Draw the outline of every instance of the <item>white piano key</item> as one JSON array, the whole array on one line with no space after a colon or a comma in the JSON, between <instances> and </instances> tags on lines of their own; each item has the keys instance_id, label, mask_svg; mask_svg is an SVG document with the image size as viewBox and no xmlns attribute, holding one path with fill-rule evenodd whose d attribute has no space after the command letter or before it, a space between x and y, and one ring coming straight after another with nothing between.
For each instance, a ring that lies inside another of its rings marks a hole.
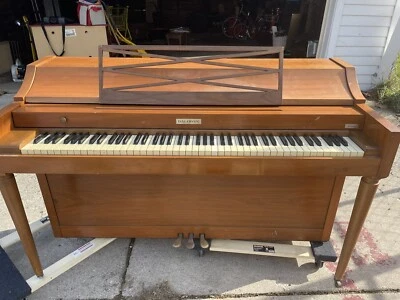
<instances>
[{"instance_id":1,"label":"white piano key","mask_svg":"<svg viewBox=\"0 0 400 300\"><path fill-rule=\"evenodd\" d=\"M146 155L152 156L155 155L155 149L156 145L153 144L153 140L155 136L156 135L149 135L148 139L150 139L150 142L146 150Z\"/></svg>"},{"instance_id":2,"label":"white piano key","mask_svg":"<svg viewBox=\"0 0 400 300\"><path fill-rule=\"evenodd\" d=\"M131 156L135 155L134 154L134 149L136 145L135 146L134 141L137 136L137 134L132 134L131 138L128 141L126 145L126 155Z\"/></svg>"},{"instance_id":3,"label":"white piano key","mask_svg":"<svg viewBox=\"0 0 400 300\"><path fill-rule=\"evenodd\" d=\"M277 136L271 136L274 138L276 145L272 145L274 144L272 143L269 136L267 136L269 144L269 148L271 153L270 156L276 156L280 157L284 156L284 151L281 145L281 144L278 143L279 137Z\"/></svg>"},{"instance_id":4,"label":"white piano key","mask_svg":"<svg viewBox=\"0 0 400 300\"><path fill-rule=\"evenodd\" d=\"M195 136L191 135L189 137L189 144L185 146L185 155L187 156L191 156L196 155L193 150L193 148L195 141Z\"/></svg>"},{"instance_id":5,"label":"white piano key","mask_svg":"<svg viewBox=\"0 0 400 300\"><path fill-rule=\"evenodd\" d=\"M250 142L250 145L247 145L246 140L243 134L242 136L243 144L243 148L244 156L248 157L249 156L253 156L251 144ZM250 140L250 137L249 138Z\"/></svg>"},{"instance_id":6,"label":"white piano key","mask_svg":"<svg viewBox=\"0 0 400 300\"><path fill-rule=\"evenodd\" d=\"M88 142L88 137L86 137L85 141L82 142L84 143L80 143L78 142L75 144L79 145L73 149L73 155L81 155L83 145L87 142ZM84 137L83 134L80 138L81 141Z\"/></svg>"},{"instance_id":7,"label":"white piano key","mask_svg":"<svg viewBox=\"0 0 400 300\"><path fill-rule=\"evenodd\" d=\"M143 141L144 137L142 137L140 141L138 146L136 147L135 151L135 155L144 156L146 156L148 147L151 143L152 139L151 140L150 135L148 135L146 139L145 137L145 141L143 144Z\"/></svg>"},{"instance_id":8,"label":"white piano key","mask_svg":"<svg viewBox=\"0 0 400 300\"><path fill-rule=\"evenodd\" d=\"M303 156L309 157L310 156L317 156L313 154L317 152L311 149L312 148L314 147L310 146L303 136L299 136L299 139L302 141L303 145L302 147L303 151Z\"/></svg>"},{"instance_id":9,"label":"white piano key","mask_svg":"<svg viewBox=\"0 0 400 300\"><path fill-rule=\"evenodd\" d=\"M199 151L199 156L205 156L206 154L206 145L204 143L204 139L203 134L201 134L200 139L200 143L198 153Z\"/></svg>"},{"instance_id":10,"label":"white piano key","mask_svg":"<svg viewBox=\"0 0 400 300\"><path fill-rule=\"evenodd\" d=\"M213 142L215 144L211 145L211 155L214 156L218 156L218 148L219 148L218 144L219 136L214 135L212 136Z\"/></svg>"},{"instance_id":11,"label":"white piano key","mask_svg":"<svg viewBox=\"0 0 400 300\"><path fill-rule=\"evenodd\" d=\"M33 149L33 140L32 140L23 147L21 149L21 154L27 155L34 154Z\"/></svg>"},{"instance_id":12,"label":"white piano key","mask_svg":"<svg viewBox=\"0 0 400 300\"><path fill-rule=\"evenodd\" d=\"M317 137L321 142L322 146L321 147L323 150L324 157L326 156L330 156L334 157L338 156L338 150L333 147L328 145L321 136L317 136Z\"/></svg>"},{"instance_id":13,"label":"white piano key","mask_svg":"<svg viewBox=\"0 0 400 300\"><path fill-rule=\"evenodd\" d=\"M211 156L212 154L212 148L210 144L210 137L207 133L206 138L206 145L203 146L205 146L204 151L204 155L207 156Z\"/></svg>"},{"instance_id":14,"label":"white piano key","mask_svg":"<svg viewBox=\"0 0 400 300\"><path fill-rule=\"evenodd\" d=\"M161 145L162 134L161 133L158 139L157 143L154 148L153 152L155 156L160 156L160 152L163 145ZM165 137L164 143L166 142L166 138Z\"/></svg>"},{"instance_id":15,"label":"white piano key","mask_svg":"<svg viewBox=\"0 0 400 300\"><path fill-rule=\"evenodd\" d=\"M239 152L237 142L237 140L235 136L231 135L230 138L231 136L231 141L232 145L229 145L228 137L226 140L227 145L231 148L230 149L231 156L239 156Z\"/></svg>"},{"instance_id":16,"label":"white piano key","mask_svg":"<svg viewBox=\"0 0 400 300\"><path fill-rule=\"evenodd\" d=\"M175 156L179 156L179 151L180 145L178 145L179 137L179 135L175 135L174 137L174 141L172 149L172 155Z\"/></svg>"},{"instance_id":17,"label":"white piano key","mask_svg":"<svg viewBox=\"0 0 400 300\"><path fill-rule=\"evenodd\" d=\"M104 156L113 155L113 147L115 147L111 144L109 144L109 142L110 138L111 140L112 134L108 134L101 145L100 150L99 148L100 153L99 154Z\"/></svg>"},{"instance_id":18,"label":"white piano key","mask_svg":"<svg viewBox=\"0 0 400 300\"><path fill-rule=\"evenodd\" d=\"M352 148L351 155L353 157L363 157L364 155L364 151L348 137L343 137L348 143L349 147Z\"/></svg>"},{"instance_id":19,"label":"white piano key","mask_svg":"<svg viewBox=\"0 0 400 300\"><path fill-rule=\"evenodd\" d=\"M117 137L118 138L114 141L113 146L114 146L113 149L112 155L115 156L121 156L126 155L126 151L125 151L123 146L122 141L118 144L117 145L116 140L119 138Z\"/></svg>"},{"instance_id":20,"label":"white piano key","mask_svg":"<svg viewBox=\"0 0 400 300\"><path fill-rule=\"evenodd\" d=\"M168 140L169 134L166 134L165 141L164 139L164 144L162 145L160 145L159 150L159 155L163 156L168 155L167 153L167 149L169 145L167 144Z\"/></svg>"},{"instance_id":21,"label":"white piano key","mask_svg":"<svg viewBox=\"0 0 400 300\"><path fill-rule=\"evenodd\" d=\"M175 145L175 140L177 136L175 135L173 135L171 141L171 142L168 146L167 144L166 152L167 154L165 155L171 155L172 157L173 153L173 149ZM168 139L167 137L167 141L168 143Z\"/></svg>"},{"instance_id":22,"label":"white piano key","mask_svg":"<svg viewBox=\"0 0 400 300\"><path fill-rule=\"evenodd\" d=\"M216 136L215 142L216 146L216 156L229 156L225 154L225 146L222 145L220 140L220 136Z\"/></svg>"},{"instance_id":23,"label":"white piano key","mask_svg":"<svg viewBox=\"0 0 400 300\"><path fill-rule=\"evenodd\" d=\"M339 157L343 157L345 156L345 152L343 148L334 144L333 145L334 149L337 151L337 155L335 156Z\"/></svg>"},{"instance_id":24,"label":"white piano key","mask_svg":"<svg viewBox=\"0 0 400 300\"><path fill-rule=\"evenodd\" d=\"M258 143L257 150L258 156L270 156L270 148L266 145L264 143L261 136L256 136L257 141Z\"/></svg>"},{"instance_id":25,"label":"white piano key","mask_svg":"<svg viewBox=\"0 0 400 300\"><path fill-rule=\"evenodd\" d=\"M183 144L179 145L178 155L181 156L185 156L186 154L186 150L187 146L185 144L186 139L186 135L185 133L182 137L182 143Z\"/></svg>"},{"instance_id":26,"label":"white piano key","mask_svg":"<svg viewBox=\"0 0 400 300\"><path fill-rule=\"evenodd\" d=\"M237 156L245 156L244 153L244 146L240 145L239 141L238 136L232 136L232 142L236 149Z\"/></svg>"},{"instance_id":27,"label":"white piano key","mask_svg":"<svg viewBox=\"0 0 400 300\"><path fill-rule=\"evenodd\" d=\"M292 152L290 148L289 147L284 145L279 137L280 136L276 136L275 138L277 145L277 147L279 147L281 151L283 157L284 156L292 156Z\"/></svg>"},{"instance_id":28,"label":"white piano key","mask_svg":"<svg viewBox=\"0 0 400 300\"><path fill-rule=\"evenodd\" d=\"M292 137L295 143L295 144L296 145L291 147L295 150L296 156L304 156L305 149L303 148L304 144L303 142L303 146L298 145L298 144L294 138Z\"/></svg>"}]
</instances>

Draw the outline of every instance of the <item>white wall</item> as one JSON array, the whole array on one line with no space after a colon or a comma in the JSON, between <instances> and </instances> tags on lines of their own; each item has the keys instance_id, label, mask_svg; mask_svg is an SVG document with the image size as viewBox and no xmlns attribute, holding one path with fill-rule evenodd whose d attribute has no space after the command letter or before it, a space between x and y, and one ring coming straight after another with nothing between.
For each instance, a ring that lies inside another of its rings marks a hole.
<instances>
[{"instance_id":1,"label":"white wall","mask_svg":"<svg viewBox=\"0 0 400 300\"><path fill-rule=\"evenodd\" d=\"M325 12L326 19L323 25L320 42L322 42L318 54L319 57L339 57L352 64L356 67L358 81L362 90L367 90L373 87L377 83L378 71L380 65L388 43L388 38L393 30L393 26L397 25L394 19L399 17L395 12L395 8L400 2L400 0L329 0L327 4L327 9L330 10ZM323 40L329 35L329 41Z\"/></svg>"}]
</instances>

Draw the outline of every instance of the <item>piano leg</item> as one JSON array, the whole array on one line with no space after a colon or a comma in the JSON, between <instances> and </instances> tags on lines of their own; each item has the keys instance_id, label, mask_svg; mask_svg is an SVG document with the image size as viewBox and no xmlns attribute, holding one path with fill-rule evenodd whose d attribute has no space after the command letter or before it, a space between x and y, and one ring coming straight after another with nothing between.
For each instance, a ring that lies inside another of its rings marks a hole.
<instances>
[{"instance_id":1,"label":"piano leg","mask_svg":"<svg viewBox=\"0 0 400 300\"><path fill-rule=\"evenodd\" d=\"M339 259L336 271L334 278L335 280L336 286L340 286L349 261L354 248L373 199L379 184L379 180L375 178L363 177L361 180L360 184L355 201L346 235L341 253Z\"/></svg>"},{"instance_id":2,"label":"piano leg","mask_svg":"<svg viewBox=\"0 0 400 300\"><path fill-rule=\"evenodd\" d=\"M0 189L19 236L23 246L33 268L35 274L40 277L43 276L43 271L38 255L37 251L29 225L24 209L17 185L13 174L0 174Z\"/></svg>"}]
</instances>

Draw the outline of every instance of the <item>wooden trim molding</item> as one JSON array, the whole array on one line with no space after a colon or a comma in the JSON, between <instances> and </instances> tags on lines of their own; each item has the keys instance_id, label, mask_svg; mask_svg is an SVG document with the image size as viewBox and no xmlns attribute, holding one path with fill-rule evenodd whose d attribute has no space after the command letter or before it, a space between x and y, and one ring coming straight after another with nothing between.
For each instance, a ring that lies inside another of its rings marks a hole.
<instances>
[{"instance_id":1,"label":"wooden trim molding","mask_svg":"<svg viewBox=\"0 0 400 300\"><path fill-rule=\"evenodd\" d=\"M319 58L328 58L334 56L334 52L337 42L340 25L340 22L344 6L344 0L327 0L325 10L319 41L316 57Z\"/></svg>"}]
</instances>

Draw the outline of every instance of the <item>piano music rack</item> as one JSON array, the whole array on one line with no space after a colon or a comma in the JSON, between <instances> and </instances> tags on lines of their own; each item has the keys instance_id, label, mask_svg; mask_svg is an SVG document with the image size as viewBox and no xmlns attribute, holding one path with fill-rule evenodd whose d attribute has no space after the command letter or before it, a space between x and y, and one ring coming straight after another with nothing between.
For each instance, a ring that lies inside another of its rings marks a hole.
<instances>
[{"instance_id":1,"label":"piano music rack","mask_svg":"<svg viewBox=\"0 0 400 300\"><path fill-rule=\"evenodd\" d=\"M99 93L100 103L107 104L171 105L240 105L245 106L282 105L283 68L283 47L272 47L246 46L238 47L216 46L151 46L105 45L99 47ZM103 56L104 52L141 58L140 62L134 58L121 58L121 64L108 65ZM260 66L259 56L279 55L279 60L273 59L265 59L266 66ZM245 63L235 63L234 58L248 58ZM167 54L172 52L180 54L179 57ZM181 54L191 54L184 58ZM200 52L206 55L197 56ZM148 58L143 62L143 58Z\"/></svg>"}]
</instances>

